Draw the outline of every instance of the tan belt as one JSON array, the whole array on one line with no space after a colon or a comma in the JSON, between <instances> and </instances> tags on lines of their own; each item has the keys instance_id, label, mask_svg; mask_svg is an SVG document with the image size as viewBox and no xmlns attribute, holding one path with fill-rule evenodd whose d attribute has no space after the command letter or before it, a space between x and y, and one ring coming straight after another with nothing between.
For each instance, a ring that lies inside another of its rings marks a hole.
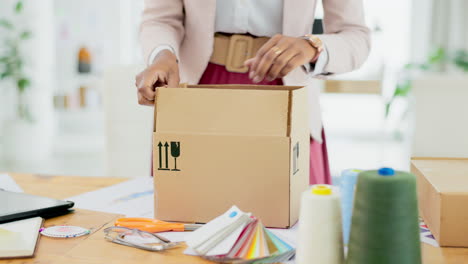
<instances>
[{"instance_id":1,"label":"tan belt","mask_svg":"<svg viewBox=\"0 0 468 264\"><path fill-rule=\"evenodd\" d=\"M214 43L214 49L209 62L225 66L229 72L244 73L248 72L248 67L244 65L244 61L255 56L256 52L270 39L266 37L254 37L246 35L231 35L231 36L219 34L215 34Z\"/></svg>"}]
</instances>

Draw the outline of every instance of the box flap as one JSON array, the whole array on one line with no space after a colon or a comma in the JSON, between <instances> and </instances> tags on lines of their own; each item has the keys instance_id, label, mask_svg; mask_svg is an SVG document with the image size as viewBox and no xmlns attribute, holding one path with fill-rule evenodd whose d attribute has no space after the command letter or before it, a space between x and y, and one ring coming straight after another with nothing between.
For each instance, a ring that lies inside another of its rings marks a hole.
<instances>
[{"instance_id":1,"label":"box flap","mask_svg":"<svg viewBox=\"0 0 468 264\"><path fill-rule=\"evenodd\" d=\"M302 193L308 188L309 184L310 154L310 139L308 111L303 110L307 108L307 92L304 88L300 90L291 91L289 116L290 120L289 132L290 138L290 221L292 226L298 219L300 203Z\"/></svg>"},{"instance_id":2,"label":"box flap","mask_svg":"<svg viewBox=\"0 0 468 264\"><path fill-rule=\"evenodd\" d=\"M461 159L445 158L413 158L412 161L414 165L434 187L438 192L445 193L464 193L468 195L468 159L460 158Z\"/></svg>"},{"instance_id":3,"label":"box flap","mask_svg":"<svg viewBox=\"0 0 468 264\"><path fill-rule=\"evenodd\" d=\"M297 89L301 87L286 87L269 90L262 89L265 86L223 86L222 90L219 86L189 88L157 88L155 112L155 132L164 133L179 133L202 134L263 136L287 136L288 130L289 93L291 89ZM252 87L263 87L257 89Z\"/></svg>"},{"instance_id":4,"label":"box flap","mask_svg":"<svg viewBox=\"0 0 468 264\"><path fill-rule=\"evenodd\" d=\"M300 86L268 85L246 85L234 84L212 85L185 85L185 84L180 87L185 88L198 88L198 89L202 88L209 89L240 90L263 90L261 91L270 90L274 90L291 91L299 89L304 87L305 86Z\"/></svg>"}]
</instances>

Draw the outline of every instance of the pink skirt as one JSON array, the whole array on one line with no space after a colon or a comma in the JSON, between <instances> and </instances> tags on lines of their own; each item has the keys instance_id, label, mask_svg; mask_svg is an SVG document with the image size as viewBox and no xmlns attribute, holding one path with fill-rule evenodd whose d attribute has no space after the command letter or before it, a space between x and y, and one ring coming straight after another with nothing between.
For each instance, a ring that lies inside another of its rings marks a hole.
<instances>
[{"instance_id":1,"label":"pink skirt","mask_svg":"<svg viewBox=\"0 0 468 264\"><path fill-rule=\"evenodd\" d=\"M311 138L310 149L310 184L331 184L331 180L329 168L327 149L324 130L322 133L323 142L319 143ZM203 75L200 80L199 84L254 84L248 77L248 73L236 73L228 72L225 67L217 64L209 63ZM277 79L270 82L263 80L259 85L283 85L282 79Z\"/></svg>"}]
</instances>

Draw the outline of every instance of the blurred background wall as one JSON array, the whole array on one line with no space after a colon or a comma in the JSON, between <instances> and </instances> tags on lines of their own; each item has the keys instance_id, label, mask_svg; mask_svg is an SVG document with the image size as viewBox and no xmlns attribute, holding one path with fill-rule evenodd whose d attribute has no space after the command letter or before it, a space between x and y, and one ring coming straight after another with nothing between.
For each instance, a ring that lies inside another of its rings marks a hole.
<instances>
[{"instance_id":1,"label":"blurred background wall","mask_svg":"<svg viewBox=\"0 0 468 264\"><path fill-rule=\"evenodd\" d=\"M62 1L56 0L24 0L22 12L16 13L16 0L0 1L0 18L11 22L15 30L0 25L0 42L26 30L32 33L21 45L27 76L32 76L29 90L40 106L32 110L41 126L22 122L11 125L15 110L16 83L7 77L0 81L0 171L29 172L52 174L98 176L102 175L135 177L150 174L150 162L152 109L137 105L134 78L135 74L144 67L138 43L138 28L143 0ZM385 165L408 170L410 155L467 156L468 143L463 135L468 129L459 125L467 120L459 117L466 110L458 104L450 104L451 100L465 95L468 85L467 77L468 23L468 2L461 0L397 0L393 1L365 0L366 21L372 30L372 50L368 60L359 71L314 82L323 89L322 102L324 121L327 136L332 174L337 176L342 169L353 168L367 169ZM319 6L316 27L324 13ZM450 134L448 128L459 128L456 135ZM0 55L9 52L0 47ZM427 144L438 139L437 144Z\"/></svg>"}]
</instances>

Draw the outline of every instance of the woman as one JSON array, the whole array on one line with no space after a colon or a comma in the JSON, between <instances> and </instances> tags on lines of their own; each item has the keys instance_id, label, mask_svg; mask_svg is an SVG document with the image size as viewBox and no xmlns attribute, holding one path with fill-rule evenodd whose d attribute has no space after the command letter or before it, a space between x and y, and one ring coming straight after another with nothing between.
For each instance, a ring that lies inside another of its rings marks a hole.
<instances>
[{"instance_id":1,"label":"woman","mask_svg":"<svg viewBox=\"0 0 468 264\"><path fill-rule=\"evenodd\" d=\"M146 0L143 14L140 35L144 55L148 63L148 67L136 77L139 103L143 105L154 105L155 87L165 85L176 87L181 81L193 84L229 84L308 85L311 76L323 76L351 71L359 67L367 57L370 48L369 31L365 24L362 4L362 0L323 0L325 34L309 36L312 28L317 0ZM325 139L322 126L319 102L319 90L315 87L309 87L310 102L311 156L310 184L331 183Z\"/></svg>"}]
</instances>

